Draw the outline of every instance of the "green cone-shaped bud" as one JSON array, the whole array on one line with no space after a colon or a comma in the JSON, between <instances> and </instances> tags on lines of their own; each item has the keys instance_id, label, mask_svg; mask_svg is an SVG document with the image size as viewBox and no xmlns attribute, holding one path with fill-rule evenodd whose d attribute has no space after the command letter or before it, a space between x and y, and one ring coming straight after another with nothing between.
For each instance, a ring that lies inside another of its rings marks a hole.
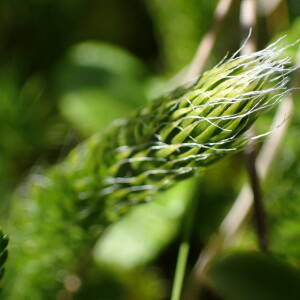
<instances>
[{"instance_id":1,"label":"green cone-shaped bud","mask_svg":"<svg viewBox=\"0 0 300 300\"><path fill-rule=\"evenodd\" d=\"M228 153L232 153L245 143L242 133L248 129L262 111L279 100L286 88L286 73L284 61L276 60L273 49L269 48L257 53L237 58L233 58L206 72L188 88L179 89L167 97L163 97L143 107L127 120L121 121L103 136L94 157L99 159L98 169L99 181L101 189L100 194L105 200L108 213L125 210L128 205L150 199L161 189L165 189L177 181L192 175L202 166L208 165L219 159Z\"/></svg>"},{"instance_id":2,"label":"green cone-shaped bud","mask_svg":"<svg viewBox=\"0 0 300 300\"><path fill-rule=\"evenodd\" d=\"M262 111L278 102L286 91L287 75L289 71L285 66L288 60L278 58L279 53L274 45L264 50L250 55L229 59L205 73L187 88L179 89L168 96L159 98L141 108L127 120L119 121L105 133L93 137L73 150L64 161L43 175L35 175L28 187L27 199L13 212L16 225L12 235L19 244L14 244L14 257L11 268L11 280L19 289L8 289L9 299L17 300L28 299L44 299L56 291L60 280L64 281L65 270L71 269L75 272L80 271L87 252L103 228L133 204L150 199L159 191L167 188L176 182L193 174L201 167L208 165L226 155L239 149L246 141L242 134L248 129Z\"/></svg>"}]
</instances>

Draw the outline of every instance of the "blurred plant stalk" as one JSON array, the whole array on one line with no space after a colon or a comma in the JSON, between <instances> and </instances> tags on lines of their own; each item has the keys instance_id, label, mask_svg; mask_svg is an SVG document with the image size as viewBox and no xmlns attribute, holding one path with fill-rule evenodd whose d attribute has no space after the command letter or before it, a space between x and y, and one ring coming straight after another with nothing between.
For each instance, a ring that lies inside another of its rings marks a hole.
<instances>
[{"instance_id":1,"label":"blurred plant stalk","mask_svg":"<svg viewBox=\"0 0 300 300\"><path fill-rule=\"evenodd\" d=\"M259 246L262 251L266 252L268 247L267 243L266 222L266 214L264 208L261 186L258 173L256 167L257 145L256 140L250 139L248 144L245 149L245 153L246 167L248 173L253 195L254 219L254 223L258 239ZM252 53L256 51L255 32L247 39L247 32L255 31L257 22L257 0L244 0L241 2L240 13L240 21L241 27L244 37L242 38L246 40L241 50L241 54L248 54ZM249 136L253 138L256 134L256 129L254 124L249 131Z\"/></svg>"},{"instance_id":2,"label":"blurred plant stalk","mask_svg":"<svg viewBox=\"0 0 300 300\"><path fill-rule=\"evenodd\" d=\"M216 38L227 16L235 1L236 0L219 0L215 9L214 14L213 20L213 24L210 30L203 36L191 61L191 63L178 73L174 77L171 81L171 85L175 86L183 82L188 82L194 80L202 71L212 51L216 41Z\"/></svg>"},{"instance_id":3,"label":"blurred plant stalk","mask_svg":"<svg viewBox=\"0 0 300 300\"><path fill-rule=\"evenodd\" d=\"M196 53L188 69L186 76L186 80L192 80L196 76L201 73L201 72L204 67L206 62L210 55L212 50L215 43L216 37L220 29L223 22L227 15L235 0L220 0L217 5L214 15L214 19L213 24L211 30L206 33L203 38L196 51Z\"/></svg>"}]
</instances>

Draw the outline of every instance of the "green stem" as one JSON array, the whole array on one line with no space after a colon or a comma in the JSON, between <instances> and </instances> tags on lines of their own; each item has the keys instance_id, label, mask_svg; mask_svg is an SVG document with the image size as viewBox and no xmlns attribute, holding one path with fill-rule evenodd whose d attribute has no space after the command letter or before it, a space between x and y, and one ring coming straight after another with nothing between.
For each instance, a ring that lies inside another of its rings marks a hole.
<instances>
[{"instance_id":1,"label":"green stem","mask_svg":"<svg viewBox=\"0 0 300 300\"><path fill-rule=\"evenodd\" d=\"M177 259L175 273L172 290L171 300L180 300L182 292L183 285L186 269L187 263L190 247L190 239L192 231L197 208L198 200L195 196L190 202L185 214L184 223L184 227L182 240L180 244Z\"/></svg>"},{"instance_id":2,"label":"green stem","mask_svg":"<svg viewBox=\"0 0 300 300\"><path fill-rule=\"evenodd\" d=\"M173 284L171 300L180 300L185 273L187 261L188 256L190 247L189 242L186 242L182 241L179 248L179 251L176 265L175 276Z\"/></svg>"}]
</instances>

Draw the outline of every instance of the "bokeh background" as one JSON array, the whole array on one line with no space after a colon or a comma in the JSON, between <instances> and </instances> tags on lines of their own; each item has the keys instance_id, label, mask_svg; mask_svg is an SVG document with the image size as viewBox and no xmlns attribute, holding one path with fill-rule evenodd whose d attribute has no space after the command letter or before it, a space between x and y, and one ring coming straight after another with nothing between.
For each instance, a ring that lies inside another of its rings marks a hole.
<instances>
[{"instance_id":1,"label":"bokeh background","mask_svg":"<svg viewBox=\"0 0 300 300\"><path fill-rule=\"evenodd\" d=\"M170 79L190 62L202 36L211 28L216 0L41 0L1 0L0 7L0 202L1 225L5 228L9 218L13 195L20 190L28 175L62 160L71 149L86 138L105 129L113 120L126 116L137 107L166 91ZM191 198L197 197L198 203L191 241L191 252L188 263L188 275L201 251L226 214L247 177L244 166L244 158L241 152L200 173L198 177L180 184L171 190L158 196L154 202L135 208L117 223L109 227L94 247L94 277L83 286L75 280L71 286L71 299L131 300L158 300L169 299L182 229L182 219ZM263 255L258 252L257 240L251 220L240 233L235 244L215 261L201 299L300 299L300 111L299 98L295 96L295 111L291 125L269 177L263 187L267 216L267 229L271 255ZM255 34L258 48L262 48L286 33L285 44L300 39L300 0L259 0L258 5L258 22ZM212 66L228 53L232 53L239 48L242 34L239 23L239 0L235 2L225 20L206 66ZM267 129L272 119L272 111L259 122L259 130ZM294 47L287 52L295 60L298 47ZM70 299L58 294L56 299Z\"/></svg>"}]
</instances>

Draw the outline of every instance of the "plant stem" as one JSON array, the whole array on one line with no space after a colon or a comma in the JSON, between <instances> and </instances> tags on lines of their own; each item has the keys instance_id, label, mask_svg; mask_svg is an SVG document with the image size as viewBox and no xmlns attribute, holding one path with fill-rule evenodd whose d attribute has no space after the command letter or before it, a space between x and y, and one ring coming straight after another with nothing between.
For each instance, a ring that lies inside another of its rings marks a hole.
<instances>
[{"instance_id":1,"label":"plant stem","mask_svg":"<svg viewBox=\"0 0 300 300\"><path fill-rule=\"evenodd\" d=\"M182 289L184 278L187 262L190 247L189 242L182 241L180 245L179 250L176 266L174 281L172 291L171 300L180 300Z\"/></svg>"},{"instance_id":2,"label":"plant stem","mask_svg":"<svg viewBox=\"0 0 300 300\"><path fill-rule=\"evenodd\" d=\"M209 57L216 40L217 34L218 34L225 19L233 4L234 0L219 0L215 10L213 23L211 30L207 32L201 41L197 49L190 66L188 71L186 75L186 80L191 80L201 72L204 67L206 62Z\"/></svg>"},{"instance_id":3,"label":"plant stem","mask_svg":"<svg viewBox=\"0 0 300 300\"><path fill-rule=\"evenodd\" d=\"M266 223L266 213L264 208L261 188L260 179L257 172L256 165L256 149L254 141L251 141L246 149L246 165L253 194L253 203L254 223L260 249L264 252L267 252L268 249Z\"/></svg>"},{"instance_id":4,"label":"plant stem","mask_svg":"<svg viewBox=\"0 0 300 300\"><path fill-rule=\"evenodd\" d=\"M186 269L187 263L190 247L190 239L196 214L197 209L198 199L196 198L192 198L187 208L184 219L184 226L182 240L180 244L177 259L175 273L172 290L171 300L180 300L181 296L182 290Z\"/></svg>"},{"instance_id":5,"label":"plant stem","mask_svg":"<svg viewBox=\"0 0 300 300\"><path fill-rule=\"evenodd\" d=\"M213 23L211 28L203 37L200 41L198 45L197 49L189 65L185 66L184 69L177 73L171 81L171 86L175 87L184 82L188 82L192 80L196 77L202 72L215 44L216 39L219 32L222 27L222 25L228 14L235 0L219 0L216 6L213 19Z\"/></svg>"},{"instance_id":6,"label":"plant stem","mask_svg":"<svg viewBox=\"0 0 300 300\"><path fill-rule=\"evenodd\" d=\"M259 178L256 166L256 155L257 149L255 141L250 139L247 146L245 150L246 162L246 166L253 194L253 202L254 224L258 239L259 246L262 251L267 252L267 246L266 223L265 219L266 215L264 208L263 201L263 197L261 189L260 178ZM253 27L254 30L256 26L257 12L257 5L256 0L243 0L241 4L240 15L240 20L243 33L244 36L241 38L245 39L248 33ZM247 41L244 46L241 50L242 54L247 54L255 52L256 50L255 36L253 34ZM250 136L254 136L256 135L254 126L249 131Z\"/></svg>"}]
</instances>

